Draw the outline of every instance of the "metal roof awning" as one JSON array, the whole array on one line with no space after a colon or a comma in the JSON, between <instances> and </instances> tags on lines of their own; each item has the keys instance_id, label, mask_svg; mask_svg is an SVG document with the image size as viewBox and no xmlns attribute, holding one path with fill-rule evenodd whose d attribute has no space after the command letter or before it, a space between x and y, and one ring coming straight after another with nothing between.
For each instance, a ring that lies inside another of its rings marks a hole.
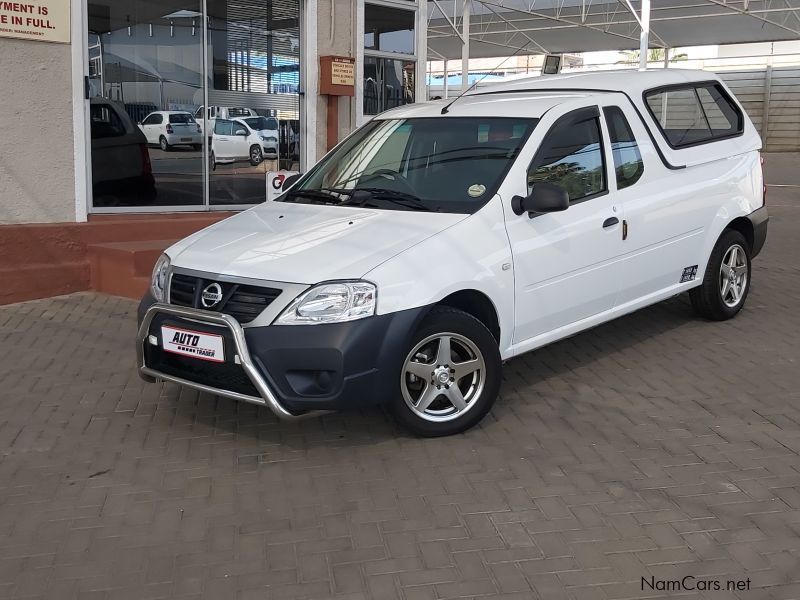
<instances>
[{"instance_id":1,"label":"metal roof awning","mask_svg":"<svg viewBox=\"0 0 800 600\"><path fill-rule=\"evenodd\" d=\"M469 30L469 58L482 58L507 56L523 48L527 54L580 52L603 50L624 50L640 47L640 23L643 5L649 4L649 47L670 48L701 45L792 40L800 39L800 0L497 0L496 0L428 0L428 58L434 60L462 58L464 31Z\"/></svg>"}]
</instances>

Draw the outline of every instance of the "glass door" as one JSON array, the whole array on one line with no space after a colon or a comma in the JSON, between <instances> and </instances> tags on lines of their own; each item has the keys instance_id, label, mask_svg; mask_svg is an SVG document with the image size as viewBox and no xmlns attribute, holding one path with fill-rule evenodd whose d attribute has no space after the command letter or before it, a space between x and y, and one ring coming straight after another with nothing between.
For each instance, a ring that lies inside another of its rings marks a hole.
<instances>
[{"instance_id":1,"label":"glass door","mask_svg":"<svg viewBox=\"0 0 800 600\"><path fill-rule=\"evenodd\" d=\"M153 2L149 0L92 0L88 5L88 80L90 124L93 208L97 211L113 211L119 209L157 209L168 207L196 210L205 205L204 183L203 134L194 114L203 97L203 26L201 0L169 0L165 2Z\"/></svg>"},{"instance_id":2,"label":"glass door","mask_svg":"<svg viewBox=\"0 0 800 600\"><path fill-rule=\"evenodd\" d=\"M208 26L207 72L208 76L207 102L198 111L198 118L203 117L209 151L209 197L211 206L236 206L265 202L267 173L280 170L295 170L299 169L300 147L299 131L300 19L299 0L207 0Z\"/></svg>"},{"instance_id":3,"label":"glass door","mask_svg":"<svg viewBox=\"0 0 800 600\"><path fill-rule=\"evenodd\" d=\"M243 207L265 201L267 172L300 169L300 0L91 0L88 4L88 84L90 111L93 212L200 210Z\"/></svg>"}]
</instances>

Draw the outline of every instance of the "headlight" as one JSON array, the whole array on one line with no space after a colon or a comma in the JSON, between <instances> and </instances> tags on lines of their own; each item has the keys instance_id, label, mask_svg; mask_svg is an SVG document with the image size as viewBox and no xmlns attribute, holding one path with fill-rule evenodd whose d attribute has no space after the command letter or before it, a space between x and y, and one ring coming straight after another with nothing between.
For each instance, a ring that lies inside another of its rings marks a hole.
<instances>
[{"instance_id":1,"label":"headlight","mask_svg":"<svg viewBox=\"0 0 800 600\"><path fill-rule=\"evenodd\" d=\"M162 254L157 261L153 269L150 290L151 288L151 293L155 300L159 302L164 302L166 297L165 289L167 281L167 277L170 265L170 259L168 255Z\"/></svg>"},{"instance_id":2,"label":"headlight","mask_svg":"<svg viewBox=\"0 0 800 600\"><path fill-rule=\"evenodd\" d=\"M374 284L363 281L348 281L317 285L300 296L291 303L275 321L275 324L287 325L344 322L364 318L375 314L376 304L376 288Z\"/></svg>"}]
</instances>

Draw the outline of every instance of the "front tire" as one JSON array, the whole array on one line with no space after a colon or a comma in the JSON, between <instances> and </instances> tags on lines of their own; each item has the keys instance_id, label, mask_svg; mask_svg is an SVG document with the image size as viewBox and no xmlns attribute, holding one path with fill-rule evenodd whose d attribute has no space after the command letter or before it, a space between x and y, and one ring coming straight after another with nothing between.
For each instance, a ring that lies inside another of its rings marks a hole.
<instances>
[{"instance_id":1,"label":"front tire","mask_svg":"<svg viewBox=\"0 0 800 600\"><path fill-rule=\"evenodd\" d=\"M416 434L427 437L445 436L463 432L478 423L489 411L497 398L501 381L501 360L497 342L489 330L476 318L460 310L443 306L432 309L412 337L412 342L401 367L400 378L400 392L392 402L392 412L399 423Z\"/></svg>"},{"instance_id":2,"label":"front tire","mask_svg":"<svg viewBox=\"0 0 800 600\"><path fill-rule=\"evenodd\" d=\"M689 291L692 305L700 316L712 320L720 321L732 318L743 308L749 291L751 267L750 247L745 238L740 232L730 229L724 231L711 252L702 285Z\"/></svg>"},{"instance_id":3,"label":"front tire","mask_svg":"<svg viewBox=\"0 0 800 600\"><path fill-rule=\"evenodd\" d=\"M263 156L262 151L260 147L255 145L250 148L250 164L253 166L258 166L263 160Z\"/></svg>"}]
</instances>

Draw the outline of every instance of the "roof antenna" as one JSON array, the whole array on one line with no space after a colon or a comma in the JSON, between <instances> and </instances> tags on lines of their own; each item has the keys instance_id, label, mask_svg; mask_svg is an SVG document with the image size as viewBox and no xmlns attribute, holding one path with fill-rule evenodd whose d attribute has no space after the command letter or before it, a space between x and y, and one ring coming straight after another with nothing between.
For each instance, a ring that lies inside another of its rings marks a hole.
<instances>
[{"instance_id":1,"label":"roof antenna","mask_svg":"<svg viewBox=\"0 0 800 600\"><path fill-rule=\"evenodd\" d=\"M461 93L449 103L441 109L441 114L443 115L448 113L451 106L467 93L473 89L489 75L501 67L506 61L515 56L528 47L532 43L531 39L527 44L517 49L514 54L503 59L495 68L488 71L484 76L477 80L469 87Z\"/></svg>"}]
</instances>

